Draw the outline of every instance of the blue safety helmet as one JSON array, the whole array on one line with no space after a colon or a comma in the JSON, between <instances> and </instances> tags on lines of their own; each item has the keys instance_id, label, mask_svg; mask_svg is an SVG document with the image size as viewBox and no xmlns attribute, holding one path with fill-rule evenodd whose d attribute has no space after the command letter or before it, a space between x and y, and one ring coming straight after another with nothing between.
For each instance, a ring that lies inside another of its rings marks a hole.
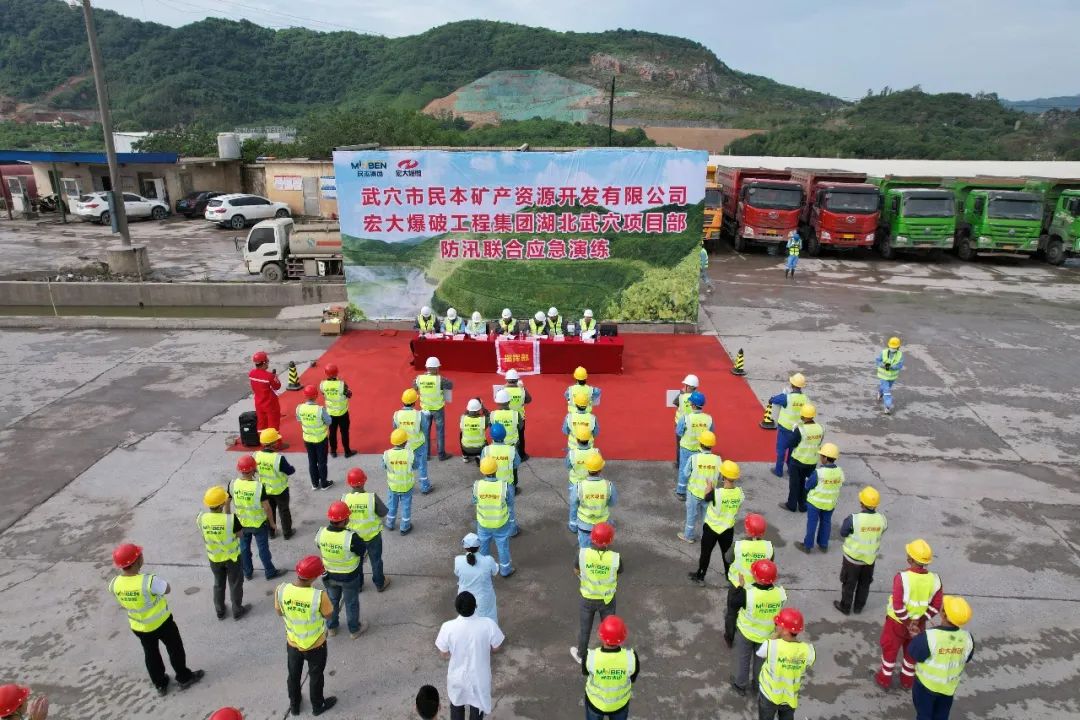
<instances>
[{"instance_id":1,"label":"blue safety helmet","mask_svg":"<svg viewBox=\"0 0 1080 720\"><path fill-rule=\"evenodd\" d=\"M501 423L493 423L491 427L491 437L496 442L502 442L506 436L506 429Z\"/></svg>"},{"instance_id":2,"label":"blue safety helmet","mask_svg":"<svg viewBox=\"0 0 1080 720\"><path fill-rule=\"evenodd\" d=\"M704 407L706 400L705 395L700 392L696 391L691 393L689 397L690 404L697 407Z\"/></svg>"}]
</instances>

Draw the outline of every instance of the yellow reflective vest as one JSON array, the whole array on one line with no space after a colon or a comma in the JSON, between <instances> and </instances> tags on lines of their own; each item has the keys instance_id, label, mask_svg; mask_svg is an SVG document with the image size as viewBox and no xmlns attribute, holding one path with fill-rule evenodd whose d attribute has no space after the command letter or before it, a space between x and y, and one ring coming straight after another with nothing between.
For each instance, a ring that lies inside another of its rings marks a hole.
<instances>
[{"instance_id":1,"label":"yellow reflective vest","mask_svg":"<svg viewBox=\"0 0 1080 720\"><path fill-rule=\"evenodd\" d=\"M371 492L358 492L354 491L344 494L341 499L350 507L350 518L347 528L359 535L366 543L381 533L382 524L376 512L375 494Z\"/></svg>"},{"instance_id":2,"label":"yellow reflective vest","mask_svg":"<svg viewBox=\"0 0 1080 720\"><path fill-rule=\"evenodd\" d=\"M498 424L503 426L506 433L504 442L510 445L517 445L519 435L520 415L515 411L508 408L501 408L495 410L490 413L490 419L493 424Z\"/></svg>"},{"instance_id":3,"label":"yellow reflective vest","mask_svg":"<svg viewBox=\"0 0 1080 720\"><path fill-rule=\"evenodd\" d=\"M288 583L283 583L276 588L276 597L285 624L287 637L290 643L302 650L308 650L316 646L326 630L326 623L320 611L322 591L312 587L303 587Z\"/></svg>"},{"instance_id":4,"label":"yellow reflective vest","mask_svg":"<svg viewBox=\"0 0 1080 720\"><path fill-rule=\"evenodd\" d=\"M728 580L736 588L752 582L750 567L755 561L762 559L769 559L773 557L774 549L770 540L759 540L743 539L735 542L733 549L733 561L728 570Z\"/></svg>"},{"instance_id":5,"label":"yellow reflective vest","mask_svg":"<svg viewBox=\"0 0 1080 720\"><path fill-rule=\"evenodd\" d=\"M239 558L240 550L239 539L233 531L234 525L234 515L222 512L201 512L197 517L197 524L201 531L204 541L209 561L218 562L234 561Z\"/></svg>"},{"instance_id":6,"label":"yellow reflective vest","mask_svg":"<svg viewBox=\"0 0 1080 720\"><path fill-rule=\"evenodd\" d=\"M254 453L253 457L256 462L259 479L262 483L268 495L280 495L288 486L289 476L280 470L280 453L262 450Z\"/></svg>"},{"instance_id":7,"label":"yellow reflective vest","mask_svg":"<svg viewBox=\"0 0 1080 720\"><path fill-rule=\"evenodd\" d=\"M297 407L297 415L300 420L302 428L302 437L304 442L313 443L320 443L328 438L329 428L323 416L323 407L314 402L305 402Z\"/></svg>"},{"instance_id":8,"label":"yellow reflective vest","mask_svg":"<svg viewBox=\"0 0 1080 720\"><path fill-rule=\"evenodd\" d=\"M736 517L744 498L744 494L741 487L726 488L721 486L714 489L714 500L707 505L704 523L710 526L715 533L720 534L733 527Z\"/></svg>"},{"instance_id":9,"label":"yellow reflective vest","mask_svg":"<svg viewBox=\"0 0 1080 720\"><path fill-rule=\"evenodd\" d=\"M481 458L490 457L496 461L497 465L496 478L510 485L514 484L514 474L513 461L516 455L516 448L508 444L504 441L503 443L495 443L485 446L481 453Z\"/></svg>"},{"instance_id":10,"label":"yellow reflective vest","mask_svg":"<svg viewBox=\"0 0 1080 720\"><path fill-rule=\"evenodd\" d=\"M780 407L777 419L779 426L789 431L793 430L800 420L802 407L809 402L808 396L800 392L788 392L786 395L786 405Z\"/></svg>"},{"instance_id":11,"label":"yellow reflective vest","mask_svg":"<svg viewBox=\"0 0 1080 720\"><path fill-rule=\"evenodd\" d=\"M482 415L478 415L474 416L466 414L461 416L459 426L461 433L461 443L463 447L472 448L482 448L486 443L486 418Z\"/></svg>"},{"instance_id":12,"label":"yellow reflective vest","mask_svg":"<svg viewBox=\"0 0 1080 720\"><path fill-rule=\"evenodd\" d=\"M325 399L325 406L328 414L334 417L340 417L349 411L349 399L345 394L345 385L344 381L337 379L328 379L320 382L320 391L323 395Z\"/></svg>"},{"instance_id":13,"label":"yellow reflective vest","mask_svg":"<svg viewBox=\"0 0 1080 720\"><path fill-rule=\"evenodd\" d=\"M698 439L701 433L710 429L713 425L713 421L710 415L705 413L692 411L684 416L684 431L679 443L681 448L694 452L700 451L701 447Z\"/></svg>"},{"instance_id":14,"label":"yellow reflective vest","mask_svg":"<svg viewBox=\"0 0 1080 720\"><path fill-rule=\"evenodd\" d=\"M762 643L772 635L774 628L774 619L783 607L786 600L786 591L780 586L775 585L767 589L760 588L753 584L747 584L746 589L746 602L745 607L740 609L737 616L736 626L746 639L753 643Z\"/></svg>"},{"instance_id":15,"label":"yellow reflective vest","mask_svg":"<svg viewBox=\"0 0 1080 720\"><path fill-rule=\"evenodd\" d=\"M503 389L506 391L509 397L509 409L518 412L523 422L526 414L525 409L525 390L523 386L506 384Z\"/></svg>"},{"instance_id":16,"label":"yellow reflective vest","mask_svg":"<svg viewBox=\"0 0 1080 720\"><path fill-rule=\"evenodd\" d=\"M931 628L926 633L930 656L927 660L916 664L915 674L924 687L930 691L944 695L953 696L960 680L967 661L973 650L973 641L971 635L963 629L953 629Z\"/></svg>"},{"instance_id":17,"label":"yellow reflective vest","mask_svg":"<svg viewBox=\"0 0 1080 720\"><path fill-rule=\"evenodd\" d=\"M415 383L419 393L421 406L422 410L431 411L436 411L442 409L445 404L445 398L442 386L442 377L436 374L427 373L416 376Z\"/></svg>"},{"instance_id":18,"label":"yellow reflective vest","mask_svg":"<svg viewBox=\"0 0 1080 720\"><path fill-rule=\"evenodd\" d=\"M711 480L715 484L720 475L721 458L710 452L701 452L690 457L691 470L688 482L688 491L698 499L705 499L707 482Z\"/></svg>"},{"instance_id":19,"label":"yellow reflective vest","mask_svg":"<svg viewBox=\"0 0 1080 720\"><path fill-rule=\"evenodd\" d=\"M579 553L578 564L579 568L580 592L583 598L593 600L601 600L606 604L611 602L615 595L617 587L617 577L620 559L619 552L589 548L580 548Z\"/></svg>"},{"instance_id":20,"label":"yellow reflective vest","mask_svg":"<svg viewBox=\"0 0 1080 720\"><path fill-rule=\"evenodd\" d=\"M578 484L578 499L579 503L577 517L580 524L588 526L592 526L598 523L607 521L610 515L610 482L598 477L590 477Z\"/></svg>"},{"instance_id":21,"label":"yellow reflective vest","mask_svg":"<svg viewBox=\"0 0 1080 720\"><path fill-rule=\"evenodd\" d=\"M315 541L320 553L327 573L343 575L351 573L359 568L362 557L354 553L351 548L353 532L348 529L337 531L323 527L317 532Z\"/></svg>"},{"instance_id":22,"label":"yellow reflective vest","mask_svg":"<svg viewBox=\"0 0 1080 720\"><path fill-rule=\"evenodd\" d=\"M586 659L586 669L589 674L586 684L586 695L589 702L602 713L613 713L624 707L632 698L632 683L631 678L636 670L636 655L624 647L609 653L600 648L589 649Z\"/></svg>"},{"instance_id":23,"label":"yellow reflective vest","mask_svg":"<svg viewBox=\"0 0 1080 720\"><path fill-rule=\"evenodd\" d=\"M798 696L802 680L806 672L815 662L816 654L812 645L804 642L779 639L767 639L766 657L759 673L758 682L762 694L772 703L797 708Z\"/></svg>"},{"instance_id":24,"label":"yellow reflective vest","mask_svg":"<svg viewBox=\"0 0 1080 720\"><path fill-rule=\"evenodd\" d=\"M853 532L844 541L842 550L845 556L858 563L869 565L874 564L879 550L882 536L886 530L888 524L884 515L875 511L854 513L852 517Z\"/></svg>"},{"instance_id":25,"label":"yellow reflective vest","mask_svg":"<svg viewBox=\"0 0 1080 720\"><path fill-rule=\"evenodd\" d=\"M268 521L262 502L263 487L261 481L241 478L233 479L229 493L233 501L233 509L242 526L250 528L257 528Z\"/></svg>"},{"instance_id":26,"label":"yellow reflective vest","mask_svg":"<svg viewBox=\"0 0 1080 720\"><path fill-rule=\"evenodd\" d=\"M421 412L411 407L404 407L393 414L393 427L404 430L408 436L407 448L414 451L425 444L426 440L422 430L422 417Z\"/></svg>"},{"instance_id":27,"label":"yellow reflective vest","mask_svg":"<svg viewBox=\"0 0 1080 720\"><path fill-rule=\"evenodd\" d=\"M567 448L575 448L578 444L575 434L576 430L580 428L585 428L595 435L596 421L596 417L590 412L580 412L576 410L569 413L566 417L565 423L569 430L567 437ZM591 437L589 443L589 447L592 447L595 442L595 437Z\"/></svg>"},{"instance_id":28,"label":"yellow reflective vest","mask_svg":"<svg viewBox=\"0 0 1080 720\"><path fill-rule=\"evenodd\" d=\"M907 570L900 573L903 592L903 601L908 615L907 619L912 620L919 619L925 615L934 596L941 587L940 577L934 572L917 573ZM899 621L892 606L892 597L891 592L887 600L887 616L895 620Z\"/></svg>"},{"instance_id":29,"label":"yellow reflective vest","mask_svg":"<svg viewBox=\"0 0 1080 720\"><path fill-rule=\"evenodd\" d=\"M831 511L835 509L839 498L840 490L844 482L844 474L842 470L834 465L830 466L822 466L816 468L817 482L815 487L810 490L807 496L807 502L824 511Z\"/></svg>"},{"instance_id":30,"label":"yellow reflective vest","mask_svg":"<svg viewBox=\"0 0 1080 720\"><path fill-rule=\"evenodd\" d=\"M156 595L151 592L151 586L155 577L153 574L118 575L109 583L109 589L114 595L119 603L127 612L130 628L136 632L147 633L155 630L172 616L164 595Z\"/></svg>"},{"instance_id":31,"label":"yellow reflective vest","mask_svg":"<svg viewBox=\"0 0 1080 720\"><path fill-rule=\"evenodd\" d=\"M478 526L489 529L497 529L503 527L509 520L509 510L506 498L507 486L502 480L479 480L474 483L473 493L476 500L476 518Z\"/></svg>"},{"instance_id":32,"label":"yellow reflective vest","mask_svg":"<svg viewBox=\"0 0 1080 720\"><path fill-rule=\"evenodd\" d=\"M415 475L413 467L414 459L414 453L406 447L398 448L394 447L383 452L383 460L387 473L387 484L389 491L403 493L411 490L415 483Z\"/></svg>"},{"instance_id":33,"label":"yellow reflective vest","mask_svg":"<svg viewBox=\"0 0 1080 720\"><path fill-rule=\"evenodd\" d=\"M817 465L821 446L825 432L824 428L820 423L813 422L809 423L799 423L798 428L800 435L800 443L791 452L790 458L805 465L813 466Z\"/></svg>"}]
</instances>

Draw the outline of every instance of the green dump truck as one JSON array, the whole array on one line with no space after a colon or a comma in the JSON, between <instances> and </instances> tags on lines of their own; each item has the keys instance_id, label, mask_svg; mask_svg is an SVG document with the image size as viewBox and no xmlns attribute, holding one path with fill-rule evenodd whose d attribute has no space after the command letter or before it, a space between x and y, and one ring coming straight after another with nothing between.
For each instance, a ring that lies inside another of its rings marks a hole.
<instances>
[{"instance_id":1,"label":"green dump truck","mask_svg":"<svg viewBox=\"0 0 1080 720\"><path fill-rule=\"evenodd\" d=\"M1023 191L1026 180L1014 178L975 177L958 179L949 184L955 196L958 219L954 246L961 260L972 260L977 255L993 255L1019 257L1030 257L1038 251L1043 219L1043 199L1041 194Z\"/></svg>"},{"instance_id":2,"label":"green dump truck","mask_svg":"<svg viewBox=\"0 0 1080 720\"><path fill-rule=\"evenodd\" d=\"M924 254L938 260L945 251L953 247L956 228L956 206L953 191L941 187L941 178L890 176L870 178L870 182L878 187L882 197L881 213L876 233L875 246L882 258L891 259L898 251Z\"/></svg>"},{"instance_id":3,"label":"green dump truck","mask_svg":"<svg viewBox=\"0 0 1080 720\"><path fill-rule=\"evenodd\" d=\"M1053 265L1062 265L1066 258L1080 255L1080 179L1068 179L1032 178L1027 181L1024 190L1043 195L1043 206L1042 235L1040 239L1039 249L1047 262Z\"/></svg>"}]
</instances>

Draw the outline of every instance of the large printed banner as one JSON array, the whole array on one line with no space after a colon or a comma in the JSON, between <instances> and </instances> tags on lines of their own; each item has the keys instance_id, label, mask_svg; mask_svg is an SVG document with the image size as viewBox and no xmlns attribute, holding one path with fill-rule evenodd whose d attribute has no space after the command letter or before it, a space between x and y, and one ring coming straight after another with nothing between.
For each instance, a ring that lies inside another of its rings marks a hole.
<instances>
[{"instance_id":1,"label":"large printed banner","mask_svg":"<svg viewBox=\"0 0 1080 720\"><path fill-rule=\"evenodd\" d=\"M496 318L504 307L523 320L554 305L569 322L588 308L600 319L651 321L695 320L697 312L697 247L701 237L706 152L665 149L593 149L568 152L464 151L346 151L333 154L349 301L371 318L411 318L426 304L441 314L451 306L465 317L478 310L485 319Z\"/></svg>"},{"instance_id":2,"label":"large printed banner","mask_svg":"<svg viewBox=\"0 0 1080 720\"><path fill-rule=\"evenodd\" d=\"M540 346L538 341L534 339L520 339L506 340L501 338L496 340L495 347L497 359L497 372L504 375L509 369L515 369L521 374L537 374L541 373L540 360Z\"/></svg>"}]
</instances>

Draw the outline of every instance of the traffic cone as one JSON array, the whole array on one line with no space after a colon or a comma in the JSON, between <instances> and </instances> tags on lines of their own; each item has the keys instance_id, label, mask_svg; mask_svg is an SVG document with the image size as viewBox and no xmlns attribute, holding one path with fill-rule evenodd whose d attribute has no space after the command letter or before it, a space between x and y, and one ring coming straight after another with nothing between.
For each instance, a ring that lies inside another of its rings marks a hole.
<instances>
[{"instance_id":1,"label":"traffic cone","mask_svg":"<svg viewBox=\"0 0 1080 720\"><path fill-rule=\"evenodd\" d=\"M294 361L290 361L288 367L288 379L287 390L293 391L302 389L302 387L299 383L299 375Z\"/></svg>"},{"instance_id":2,"label":"traffic cone","mask_svg":"<svg viewBox=\"0 0 1080 720\"><path fill-rule=\"evenodd\" d=\"M762 420L760 421L759 426L764 429L776 429L777 426L772 416L772 408L771 404L765 404L764 409L764 415Z\"/></svg>"},{"instance_id":3,"label":"traffic cone","mask_svg":"<svg viewBox=\"0 0 1080 720\"><path fill-rule=\"evenodd\" d=\"M730 372L733 374L739 376L745 375L744 365L745 361L743 349L740 348L738 351L734 360L734 365Z\"/></svg>"}]
</instances>

